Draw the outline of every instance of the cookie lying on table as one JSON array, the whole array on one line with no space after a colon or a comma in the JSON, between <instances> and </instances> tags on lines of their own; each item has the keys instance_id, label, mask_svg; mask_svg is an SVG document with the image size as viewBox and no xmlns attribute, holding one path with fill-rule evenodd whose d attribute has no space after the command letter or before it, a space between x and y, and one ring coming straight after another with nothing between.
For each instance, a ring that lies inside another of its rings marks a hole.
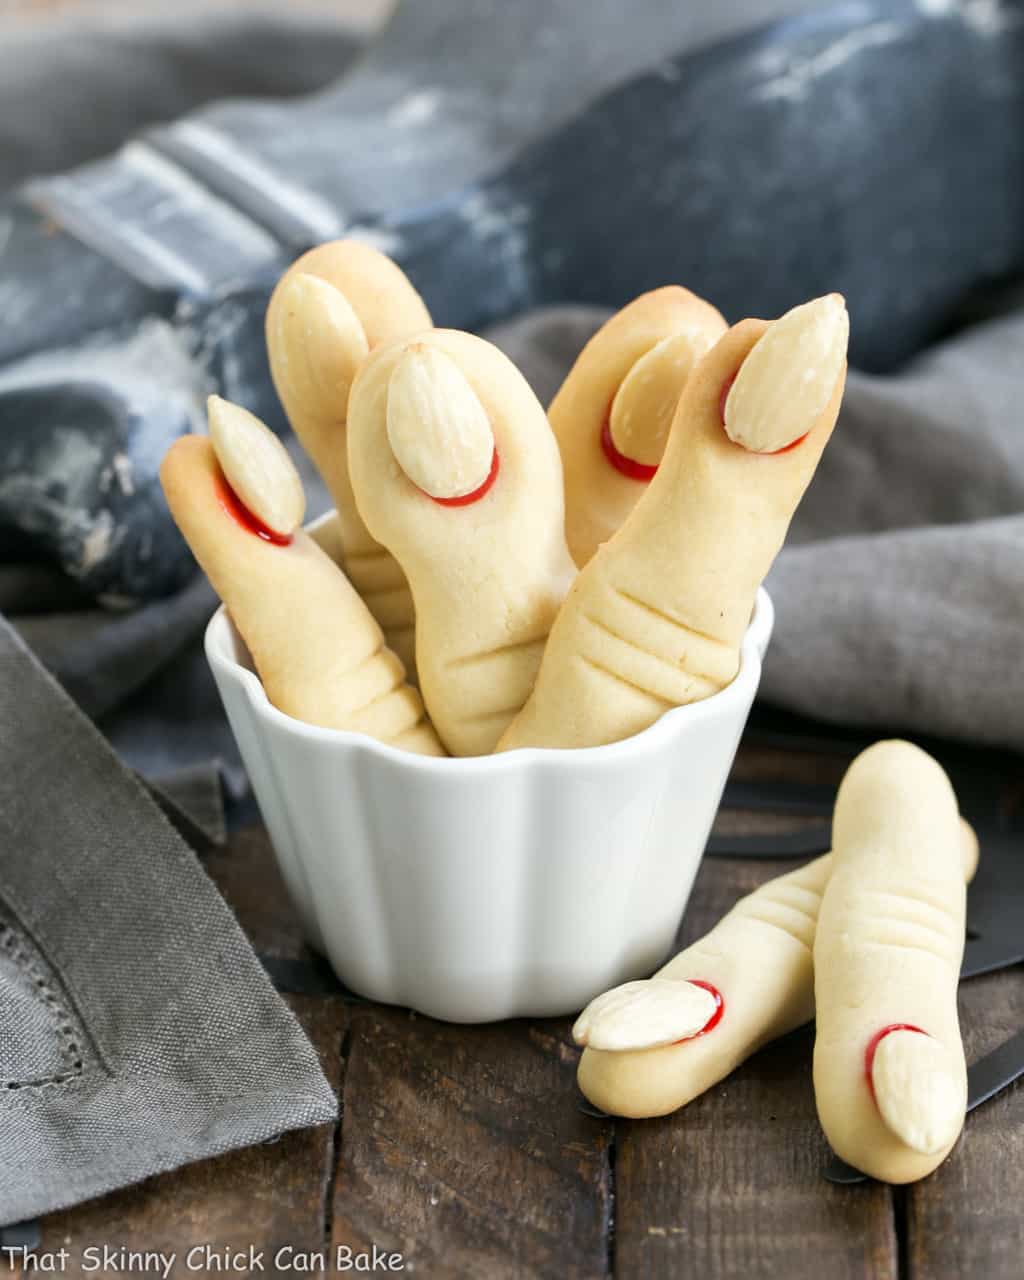
<instances>
[{"instance_id":1,"label":"cookie lying on table","mask_svg":"<svg viewBox=\"0 0 1024 1280\"><path fill-rule=\"evenodd\" d=\"M732 1072L762 1046L811 1020L815 1015L815 983L812 957L822 900L837 860L829 853L792 872L769 881L739 901L707 935L678 954L649 979L627 983L595 998L578 1018L572 1032L577 1043L586 1046L577 1071L580 1089L593 1104L612 1114L641 1118L666 1114L690 1102ZM962 818L959 823L960 882L972 879L978 860L978 842L971 828Z\"/></svg>"},{"instance_id":2,"label":"cookie lying on table","mask_svg":"<svg viewBox=\"0 0 1024 1280\"><path fill-rule=\"evenodd\" d=\"M576 564L582 569L600 545L616 532L636 503L660 463L679 396L694 365L726 331L726 322L715 308L683 287L668 286L643 294L610 318L585 346L551 404L547 414L561 450L565 479L567 542Z\"/></svg>"},{"instance_id":3,"label":"cookie lying on table","mask_svg":"<svg viewBox=\"0 0 1024 1280\"><path fill-rule=\"evenodd\" d=\"M388 551L370 536L355 506L348 470L346 435L348 394L355 375L371 349L380 344L428 328L432 321L424 303L399 267L385 255L358 241L344 240L321 245L300 257L284 274L271 297L266 318L266 338L272 378L291 425L324 480L338 514L331 528L318 531L317 538L341 565L385 633L388 643L411 671L414 658L414 623L412 602L405 576Z\"/></svg>"},{"instance_id":4,"label":"cookie lying on table","mask_svg":"<svg viewBox=\"0 0 1024 1280\"><path fill-rule=\"evenodd\" d=\"M498 750L532 746L585 747L618 741L646 728L670 708L708 697L730 683L738 670L740 645L751 616L756 593L783 542L788 526L834 427L844 389L848 320L842 298L830 295L795 309L773 323L749 319L732 328L698 364L681 395L661 465L622 526L581 571L553 625L534 690L523 710L500 739Z\"/></svg>"},{"instance_id":5,"label":"cookie lying on table","mask_svg":"<svg viewBox=\"0 0 1024 1280\"><path fill-rule=\"evenodd\" d=\"M306 501L298 474L279 440L248 412L216 397L209 398L210 439L193 434L179 438L167 452L160 469L161 482L174 519L248 647L270 703L285 713L310 724L361 732L406 750L433 755L445 754L426 718L419 694L405 682L402 661L386 647L380 628L341 570L300 527Z\"/></svg>"},{"instance_id":6,"label":"cookie lying on table","mask_svg":"<svg viewBox=\"0 0 1024 1280\"><path fill-rule=\"evenodd\" d=\"M408 577L415 603L417 676L431 718L447 751L460 756L488 754L530 693L553 619L576 572L565 542L562 468L557 445L541 406L519 371L497 348L479 338L449 330L429 330L410 340L388 344L373 351L357 375L349 401L349 465L358 508L372 536L389 549Z\"/></svg>"},{"instance_id":7,"label":"cookie lying on table","mask_svg":"<svg viewBox=\"0 0 1024 1280\"><path fill-rule=\"evenodd\" d=\"M957 830L957 804L949 779L935 760L909 742L877 742L854 761L839 788L834 819L834 868L822 902L814 946L816 1021L814 1079L819 1121L838 1156L863 1172L887 1182L904 1183L924 1177L940 1164L954 1145L964 1123L967 1097L966 1067L957 1014L957 989L965 939L965 894Z\"/></svg>"}]
</instances>

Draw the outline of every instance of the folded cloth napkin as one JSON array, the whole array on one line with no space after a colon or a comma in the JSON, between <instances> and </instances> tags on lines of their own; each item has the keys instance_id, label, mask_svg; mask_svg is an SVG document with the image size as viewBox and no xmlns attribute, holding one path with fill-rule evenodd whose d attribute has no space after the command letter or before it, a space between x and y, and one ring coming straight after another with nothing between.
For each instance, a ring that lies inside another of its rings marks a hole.
<instances>
[{"instance_id":1,"label":"folded cloth napkin","mask_svg":"<svg viewBox=\"0 0 1024 1280\"><path fill-rule=\"evenodd\" d=\"M188 1162L334 1118L337 1103L305 1035L269 982L234 918L192 853L139 782L124 768L101 735L0 618L0 933L0 1223L19 1221Z\"/></svg>"}]
</instances>

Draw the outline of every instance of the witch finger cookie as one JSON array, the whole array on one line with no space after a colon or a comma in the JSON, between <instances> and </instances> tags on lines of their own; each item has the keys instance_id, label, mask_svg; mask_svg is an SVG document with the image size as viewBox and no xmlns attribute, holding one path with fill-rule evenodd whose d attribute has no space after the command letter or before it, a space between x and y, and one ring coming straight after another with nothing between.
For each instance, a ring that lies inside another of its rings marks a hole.
<instances>
[{"instance_id":1,"label":"witch finger cookie","mask_svg":"<svg viewBox=\"0 0 1024 1280\"><path fill-rule=\"evenodd\" d=\"M318 246L295 261L273 291L266 317L266 339L272 376L289 421L327 486L337 511L336 528L320 532L384 631L389 643L411 670L414 658L414 623L411 598L403 573L388 552L371 537L357 511L348 474L346 435L348 393L357 371L373 346L428 327L432 323L424 303L400 268L382 253L356 240L342 240Z\"/></svg>"},{"instance_id":2,"label":"witch finger cookie","mask_svg":"<svg viewBox=\"0 0 1024 1280\"><path fill-rule=\"evenodd\" d=\"M814 1081L819 1120L834 1151L849 1164L885 1182L904 1183L926 1176L948 1155L964 1124L967 1097L966 1066L957 1013L957 991L965 938L965 893L961 866L956 800L947 776L935 760L909 742L887 741L868 748L852 764L839 790L834 819L834 866L820 909L814 948L816 1022Z\"/></svg>"},{"instance_id":3,"label":"witch finger cookie","mask_svg":"<svg viewBox=\"0 0 1024 1280\"><path fill-rule=\"evenodd\" d=\"M683 287L668 286L643 294L610 318L586 345L549 407L549 419L560 448L565 476L567 542L576 564L582 569L600 545L615 533L640 497L660 463L679 396L693 367L726 330L726 322L714 307Z\"/></svg>"},{"instance_id":4,"label":"witch finger cookie","mask_svg":"<svg viewBox=\"0 0 1024 1280\"><path fill-rule=\"evenodd\" d=\"M540 404L514 365L490 343L462 332L432 330L373 351L356 378L349 404L349 464L356 500L367 528L395 557L408 577L416 608L416 654L419 682L432 720L448 751L455 755L488 754L530 693L554 616L576 571L565 542L562 472L558 448Z\"/></svg>"},{"instance_id":5,"label":"witch finger cookie","mask_svg":"<svg viewBox=\"0 0 1024 1280\"><path fill-rule=\"evenodd\" d=\"M740 645L751 616L757 590L781 546L796 507L810 481L836 421L845 381L848 320L843 299L831 294L797 308L771 324L751 319L731 328L700 362L682 391L661 465L623 525L579 573L552 629L533 693L499 743L500 751L529 746L588 747L617 741L643 730L671 708L708 697L730 683L738 670Z\"/></svg>"},{"instance_id":6,"label":"witch finger cookie","mask_svg":"<svg viewBox=\"0 0 1024 1280\"><path fill-rule=\"evenodd\" d=\"M380 628L340 569L301 529L305 500L298 474L279 440L253 414L213 396L209 405L210 436L184 435L173 444L161 464L161 483L174 518L245 642L270 702L284 713L311 724L360 732L406 750L431 755L445 754L426 718L419 694L406 683L401 660L387 648Z\"/></svg>"}]
</instances>

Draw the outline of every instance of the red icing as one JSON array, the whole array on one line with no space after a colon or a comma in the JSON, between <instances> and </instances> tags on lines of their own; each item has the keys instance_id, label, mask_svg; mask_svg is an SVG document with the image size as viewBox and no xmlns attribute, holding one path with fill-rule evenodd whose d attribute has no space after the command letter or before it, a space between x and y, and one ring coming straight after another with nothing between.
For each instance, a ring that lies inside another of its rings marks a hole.
<instances>
[{"instance_id":1,"label":"red icing","mask_svg":"<svg viewBox=\"0 0 1024 1280\"><path fill-rule=\"evenodd\" d=\"M914 1024L893 1023L886 1026L879 1030L869 1041L865 1051L864 1064L867 1083L873 1099L874 1097L874 1088L872 1075L874 1058L879 1043L889 1034L896 1031L909 1031L925 1035L930 1034Z\"/></svg>"},{"instance_id":2,"label":"red icing","mask_svg":"<svg viewBox=\"0 0 1024 1280\"><path fill-rule=\"evenodd\" d=\"M658 470L657 465L643 464L622 454L617 448L611 435L610 419L606 417L601 433L601 446L606 457L613 467L629 478L648 483Z\"/></svg>"},{"instance_id":3,"label":"red icing","mask_svg":"<svg viewBox=\"0 0 1024 1280\"><path fill-rule=\"evenodd\" d=\"M690 984L701 988L709 992L715 998L716 1006L713 1012L703 1027L692 1035L673 1043L683 1043L700 1037L710 1032L716 1027L723 1017L725 1010L724 1000L719 990L709 982L697 979L690 979Z\"/></svg>"},{"instance_id":4,"label":"red icing","mask_svg":"<svg viewBox=\"0 0 1024 1280\"><path fill-rule=\"evenodd\" d=\"M292 542L292 535L278 533L262 523L241 501L223 476L219 476L216 487L218 501L225 512L229 515L245 530L274 545L285 546Z\"/></svg>"},{"instance_id":5,"label":"red icing","mask_svg":"<svg viewBox=\"0 0 1024 1280\"><path fill-rule=\"evenodd\" d=\"M723 384L719 400L719 416L724 427L725 421L725 406L728 395L739 370L728 377ZM809 436L808 432L779 449L774 451L766 451L759 456L768 457L784 454L798 447Z\"/></svg>"},{"instance_id":6,"label":"red icing","mask_svg":"<svg viewBox=\"0 0 1024 1280\"><path fill-rule=\"evenodd\" d=\"M784 447L774 451L767 451L763 456L775 456L786 453L798 447L807 437L809 433L805 433Z\"/></svg>"},{"instance_id":7,"label":"red icing","mask_svg":"<svg viewBox=\"0 0 1024 1280\"><path fill-rule=\"evenodd\" d=\"M492 486L498 474L499 468L499 455L496 448L493 452L490 470L482 484L476 489L466 494L448 498L431 497L434 502L445 507L458 507L470 505L482 499Z\"/></svg>"}]
</instances>

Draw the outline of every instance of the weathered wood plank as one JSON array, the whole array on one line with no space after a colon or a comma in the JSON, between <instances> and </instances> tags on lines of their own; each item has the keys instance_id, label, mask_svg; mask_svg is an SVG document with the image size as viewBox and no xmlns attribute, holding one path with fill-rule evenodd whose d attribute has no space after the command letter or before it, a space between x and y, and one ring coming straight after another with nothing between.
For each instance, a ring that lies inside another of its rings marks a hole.
<instances>
[{"instance_id":1,"label":"weathered wood plank","mask_svg":"<svg viewBox=\"0 0 1024 1280\"><path fill-rule=\"evenodd\" d=\"M741 1278L827 1276L829 1280L869 1276L876 1280L899 1274L890 1190L876 1184L852 1190L829 1185L820 1174L829 1152L817 1124L810 1071L813 1036L808 1028L769 1046L721 1084L674 1115L653 1121L618 1122L615 1169L615 1269L618 1276ZM708 860L702 868L681 937L684 944L704 933L741 894L796 864Z\"/></svg>"},{"instance_id":2,"label":"weathered wood plank","mask_svg":"<svg viewBox=\"0 0 1024 1280\"><path fill-rule=\"evenodd\" d=\"M907 1275L912 1280L958 1280L966 1275L991 1280L1020 1280L1024 1248L1024 1086L1020 1081L968 1117L961 1141L940 1170L905 1193ZM964 982L960 990L960 1011L968 1063L993 1049L1024 1026L1024 968L1018 968Z\"/></svg>"},{"instance_id":3,"label":"weathered wood plank","mask_svg":"<svg viewBox=\"0 0 1024 1280\"><path fill-rule=\"evenodd\" d=\"M397 1011L369 1007L354 1010L345 1083L341 1156L334 1196L333 1240L358 1252L377 1246L402 1253L408 1269L436 1280L452 1277L599 1277L606 1274L607 1225L610 1207L607 1154L611 1125L579 1114L574 1103L575 1051L568 1040L568 1024L560 1021L457 1028Z\"/></svg>"}]
</instances>

